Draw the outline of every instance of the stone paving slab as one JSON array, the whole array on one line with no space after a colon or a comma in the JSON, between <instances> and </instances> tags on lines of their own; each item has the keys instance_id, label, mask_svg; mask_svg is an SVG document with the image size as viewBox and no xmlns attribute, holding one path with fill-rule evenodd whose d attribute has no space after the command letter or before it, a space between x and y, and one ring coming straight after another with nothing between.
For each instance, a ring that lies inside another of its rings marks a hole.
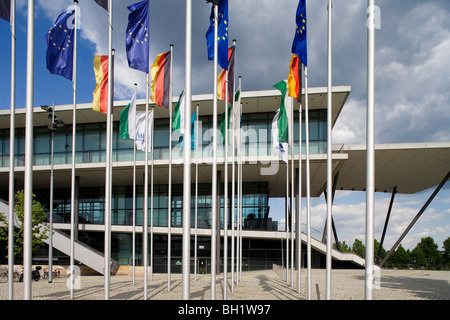
<instances>
[{"instance_id":1,"label":"stone paving slab","mask_svg":"<svg viewBox=\"0 0 450 320\"><path fill-rule=\"evenodd\" d=\"M379 287L373 290L373 300L450 300L450 271L382 270L378 280ZM294 285L289 284L272 270L243 272L242 280L238 285L234 285L233 293L228 291L226 300L307 300L307 271L302 269L301 274L300 293L297 293L296 272L294 276ZM332 270L331 293L331 300L365 300L365 270ZM167 288L167 274L153 274L153 280L148 280L148 300L182 300L182 278L180 274L172 274L171 281L171 292ZM137 276L134 286L131 276L112 276L110 284L110 300L142 300L144 296L143 290L144 286L142 277ZM67 286L67 278L54 278L51 284L46 278L32 284L32 300L70 300L70 292ZM74 300L104 300L104 276L81 276L78 280L79 288L74 290ZM191 274L190 289L190 300L211 300L211 279L209 275L198 275L197 280ZM311 300L326 300L326 271L322 269L311 269ZM216 300L223 300L223 274L216 277ZM14 282L14 300L23 300L23 283ZM8 283L0 283L0 300L8 300ZM230 288L231 279L227 281Z\"/></svg>"}]
</instances>

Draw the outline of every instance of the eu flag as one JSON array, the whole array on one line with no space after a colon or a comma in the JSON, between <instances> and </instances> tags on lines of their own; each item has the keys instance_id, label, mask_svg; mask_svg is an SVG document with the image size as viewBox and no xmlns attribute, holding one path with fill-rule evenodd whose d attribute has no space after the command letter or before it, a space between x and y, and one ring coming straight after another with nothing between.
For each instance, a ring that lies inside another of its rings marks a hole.
<instances>
[{"instance_id":1,"label":"eu flag","mask_svg":"<svg viewBox=\"0 0 450 320\"><path fill-rule=\"evenodd\" d=\"M47 47L46 56L47 68L50 72L52 74L60 75L72 81L73 67L73 56L74 34L75 29L74 22L74 18L75 10L64 12L59 15L51 29L50 29L46 35L46 41Z\"/></svg>"},{"instance_id":2,"label":"eu flag","mask_svg":"<svg viewBox=\"0 0 450 320\"><path fill-rule=\"evenodd\" d=\"M228 70L228 0L219 0L218 9L218 58L218 62L220 66L224 69ZM206 34L207 45L208 55L208 60L214 60L214 28L215 24L214 11L214 5L212 5L211 13L210 18L210 26Z\"/></svg>"},{"instance_id":3,"label":"eu flag","mask_svg":"<svg viewBox=\"0 0 450 320\"><path fill-rule=\"evenodd\" d=\"M292 47L292 53L297 54L303 64L307 66L307 27L306 4L306 0L299 0L299 2L296 14L296 22L297 26L295 35Z\"/></svg>"},{"instance_id":4,"label":"eu flag","mask_svg":"<svg viewBox=\"0 0 450 320\"><path fill-rule=\"evenodd\" d=\"M128 24L126 34L126 50L129 67L146 73L149 73L149 45L148 41L149 35L149 0L145 0L128 6L130 13L128 19Z\"/></svg>"}]
</instances>

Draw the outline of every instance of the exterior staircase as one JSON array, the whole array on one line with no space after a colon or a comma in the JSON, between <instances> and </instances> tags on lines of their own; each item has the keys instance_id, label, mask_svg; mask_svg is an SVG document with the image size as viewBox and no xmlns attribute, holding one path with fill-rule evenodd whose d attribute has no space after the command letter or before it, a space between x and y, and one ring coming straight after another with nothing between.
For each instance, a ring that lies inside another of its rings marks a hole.
<instances>
[{"instance_id":1,"label":"exterior staircase","mask_svg":"<svg viewBox=\"0 0 450 320\"><path fill-rule=\"evenodd\" d=\"M101 274L104 274L104 254L94 249L79 241L74 241L74 259L96 271ZM65 254L70 256L70 247L71 241L69 236L63 232L53 229L53 247ZM0 199L0 212L5 214L7 221L9 214L9 207L8 203ZM110 265L111 274L114 275L119 267L119 263L115 260L111 258ZM19 226L19 222L15 214L14 221L15 226ZM49 240L47 239L43 241L47 244L49 244ZM44 223L42 227L48 227L48 224Z\"/></svg>"}]
</instances>

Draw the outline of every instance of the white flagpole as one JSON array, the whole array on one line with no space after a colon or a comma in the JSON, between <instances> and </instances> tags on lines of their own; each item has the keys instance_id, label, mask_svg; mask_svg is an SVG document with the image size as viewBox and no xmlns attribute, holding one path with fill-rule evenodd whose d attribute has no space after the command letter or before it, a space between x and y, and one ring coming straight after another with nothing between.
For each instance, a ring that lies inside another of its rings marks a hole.
<instances>
[{"instance_id":1,"label":"white flagpole","mask_svg":"<svg viewBox=\"0 0 450 320\"><path fill-rule=\"evenodd\" d=\"M74 299L74 282L76 277L74 267L74 259L75 251L74 244L75 234L78 230L75 229L75 221L76 219L75 214L76 210L75 206L76 198L75 200L76 178L75 170L76 154L76 124L77 84L77 23L78 5L78 1L74 0L75 8L75 20L74 38L73 71L73 109L72 142L72 152L71 191L71 234L70 257L70 293L71 299Z\"/></svg>"},{"instance_id":2,"label":"white flagpole","mask_svg":"<svg viewBox=\"0 0 450 320\"><path fill-rule=\"evenodd\" d=\"M310 161L309 138L309 123L308 90L308 68L309 67L305 66L305 124L306 146L306 193L307 201L306 205L307 209L307 299L310 300L311 298L311 221L310 198Z\"/></svg>"},{"instance_id":3,"label":"white flagpole","mask_svg":"<svg viewBox=\"0 0 450 320\"><path fill-rule=\"evenodd\" d=\"M104 278L105 282L104 287L104 294L105 300L109 300L110 288L110 271L111 249L111 214L112 170L112 129L113 103L112 99L113 81L112 75L113 71L112 38L113 11L112 4L112 0L109 0L108 6L109 28L109 38L108 61L108 95L107 99L108 103L107 110L107 123L106 146L106 162L105 185L105 230L104 265Z\"/></svg>"},{"instance_id":4,"label":"white flagpole","mask_svg":"<svg viewBox=\"0 0 450 320\"><path fill-rule=\"evenodd\" d=\"M241 125L242 117L242 104L240 104L239 109L239 130L238 134L239 138L238 139L239 143L238 150L238 164L239 168L238 172L239 194L239 202L238 213L239 217L238 221L239 237L239 269L237 274L238 276L238 284L242 278L242 228L243 224L242 217L243 197L242 168L242 135L241 137L242 129ZM241 88L241 77L239 77L239 85Z\"/></svg>"},{"instance_id":5,"label":"white flagpole","mask_svg":"<svg viewBox=\"0 0 450 320\"><path fill-rule=\"evenodd\" d=\"M224 145L225 151L224 177L224 240L223 269L224 278L223 289L223 300L227 300L227 262L228 256L227 252L228 248L228 190L228 116L229 118L227 105L228 103L228 70L226 71L225 100L225 141Z\"/></svg>"},{"instance_id":6,"label":"white flagpole","mask_svg":"<svg viewBox=\"0 0 450 320\"><path fill-rule=\"evenodd\" d=\"M234 117L235 113L235 98L233 95L232 100L232 113L233 117L232 138L232 190L231 203L232 201L231 208L231 254L230 252L231 258L231 287L230 289L232 294L234 291L234 264L235 242L235 225L234 227L235 221L235 147L236 123L236 118ZM236 40L233 40L233 44L235 48L235 71L236 69ZM239 92L240 97L241 92ZM235 92L235 88L233 91Z\"/></svg>"},{"instance_id":7,"label":"white flagpole","mask_svg":"<svg viewBox=\"0 0 450 320\"><path fill-rule=\"evenodd\" d=\"M297 226L298 234L297 243L297 266L298 270L297 275L297 292L300 293L301 289L301 252L302 240L301 242L302 236L302 103L300 103L299 108L299 157L298 190L298 202L297 206L298 210L297 215L297 222L296 220Z\"/></svg>"},{"instance_id":8,"label":"white flagpole","mask_svg":"<svg viewBox=\"0 0 450 320\"><path fill-rule=\"evenodd\" d=\"M285 210L285 226L286 248L286 275L285 273L286 278L286 282L289 283L289 163L289 157L287 154L286 161L286 183ZM289 152L288 149L287 152ZM289 145L288 148L289 150Z\"/></svg>"},{"instance_id":9,"label":"white flagpole","mask_svg":"<svg viewBox=\"0 0 450 320\"><path fill-rule=\"evenodd\" d=\"M24 287L24 300L31 300L31 281L32 255L32 197L33 175L33 113L34 91L34 24L35 4L34 0L28 0L27 53L26 91L26 109L25 154L25 168L24 191L24 247L23 251Z\"/></svg>"},{"instance_id":10,"label":"white flagpole","mask_svg":"<svg viewBox=\"0 0 450 320\"><path fill-rule=\"evenodd\" d=\"M240 250L239 254L240 254L239 275L239 282L243 281L242 280L242 276L243 254L243 203L243 169L242 150L240 153L240 168L241 166L240 173L240 178L239 176L240 182L240 211L239 216L240 214L240 240L239 244L240 246ZM242 129L241 127L240 134L240 149L242 145Z\"/></svg>"},{"instance_id":11,"label":"white flagpole","mask_svg":"<svg viewBox=\"0 0 450 320\"><path fill-rule=\"evenodd\" d=\"M154 129L154 107L152 107L152 115L150 133L151 131L151 199L150 203L151 208L150 221L150 280L153 281L153 269L154 243L154 227L153 223L154 217L154 181Z\"/></svg>"},{"instance_id":12,"label":"white flagpole","mask_svg":"<svg viewBox=\"0 0 450 320\"><path fill-rule=\"evenodd\" d=\"M231 293L235 292L234 291L234 265L235 243L235 143L236 127L235 118L234 118L232 130L232 190L231 203L232 201L231 208L232 208L231 213ZM233 117L235 113L235 105L233 99L233 104L232 108L233 112Z\"/></svg>"},{"instance_id":13,"label":"white flagpole","mask_svg":"<svg viewBox=\"0 0 450 320\"><path fill-rule=\"evenodd\" d=\"M197 281L197 246L198 221L197 223L198 217L198 165L199 161L198 154L198 133L199 111L199 105L197 105L196 108L196 122L195 143L196 167L196 171L195 198L195 218L194 223L195 227L194 244L194 280Z\"/></svg>"},{"instance_id":14,"label":"white flagpole","mask_svg":"<svg viewBox=\"0 0 450 320\"><path fill-rule=\"evenodd\" d=\"M167 250L168 254L167 271L168 291L172 290L171 289L171 235L172 213L172 203L171 199L172 189L172 119L173 89L173 46L171 43L170 48L171 53L170 68L169 105L169 170L168 193L168 237Z\"/></svg>"},{"instance_id":15,"label":"white flagpole","mask_svg":"<svg viewBox=\"0 0 450 320\"><path fill-rule=\"evenodd\" d=\"M148 300L148 150L148 136L149 130L148 123L150 90L150 63L150 59L148 59L148 68L149 72L146 73L146 88L145 121L145 155L144 178L144 192L143 199L144 197L143 220L143 257L144 279L144 300ZM149 49L150 53L150 41L148 41Z\"/></svg>"},{"instance_id":16,"label":"white flagpole","mask_svg":"<svg viewBox=\"0 0 450 320\"><path fill-rule=\"evenodd\" d=\"M217 77L218 45L217 41L218 35L218 5L214 5L214 15L215 19L214 28L214 81L213 108L213 153L212 176L212 216L211 239L211 300L215 300L216 292L215 288L216 276L216 268L217 246L216 242L217 210Z\"/></svg>"},{"instance_id":17,"label":"white flagpole","mask_svg":"<svg viewBox=\"0 0 450 320\"><path fill-rule=\"evenodd\" d=\"M15 194L14 189L15 167L14 163L15 149L15 102L16 62L15 58L16 44L16 2L15 0L11 0L10 22L11 24L11 80L10 113L10 152L9 175L9 202L8 237L8 268L9 272L8 285L8 300L14 300L13 287L14 252L14 212Z\"/></svg>"},{"instance_id":18,"label":"white flagpole","mask_svg":"<svg viewBox=\"0 0 450 320\"><path fill-rule=\"evenodd\" d=\"M373 21L368 21L367 40L368 45L367 58L367 143L367 159L366 188L366 255L365 259L366 263L365 276L365 300L373 300L374 265L374 199L375 169L374 126L375 92L375 16L375 0L368 0L368 8L369 18Z\"/></svg>"},{"instance_id":19,"label":"white flagpole","mask_svg":"<svg viewBox=\"0 0 450 320\"><path fill-rule=\"evenodd\" d=\"M183 300L190 300L190 215L191 175L191 149L185 146L183 153L184 157L183 192L183 226L182 255L182 296ZM185 77L185 104L186 108L185 117L185 132L184 136L185 142L191 140L191 122L192 84L192 0L186 0L186 32Z\"/></svg>"},{"instance_id":20,"label":"white flagpole","mask_svg":"<svg viewBox=\"0 0 450 320\"><path fill-rule=\"evenodd\" d=\"M332 258L331 254L332 246L331 230L332 216L332 147L332 76L332 5L332 0L328 0L328 78L327 121L327 196L328 194L327 203L327 223L326 228L327 232L326 255L326 299L331 301L331 278Z\"/></svg>"},{"instance_id":21,"label":"white flagpole","mask_svg":"<svg viewBox=\"0 0 450 320\"><path fill-rule=\"evenodd\" d=\"M144 300L147 300L148 288L148 135L149 129L148 125L149 93L149 72L146 75L146 96L145 131L145 156L144 179L144 196L143 225L143 256L144 278Z\"/></svg>"},{"instance_id":22,"label":"white flagpole","mask_svg":"<svg viewBox=\"0 0 450 320\"><path fill-rule=\"evenodd\" d=\"M294 211L295 213L294 206L294 178L295 180L294 173L294 130L293 109L294 105L293 104L293 98L290 96L288 100L290 104L290 119L289 123L290 129L291 158L291 204L290 208L291 216L291 231L290 229L291 237L291 279L290 277L291 284L291 288L295 287L294 286L294 215Z\"/></svg>"},{"instance_id":23,"label":"white flagpole","mask_svg":"<svg viewBox=\"0 0 450 320\"><path fill-rule=\"evenodd\" d=\"M132 280L134 286L135 284L135 241L136 213L136 133L134 138L133 145L133 217L132 244ZM137 100L137 85L135 82L135 96ZM136 126L136 121L135 124Z\"/></svg>"}]
</instances>

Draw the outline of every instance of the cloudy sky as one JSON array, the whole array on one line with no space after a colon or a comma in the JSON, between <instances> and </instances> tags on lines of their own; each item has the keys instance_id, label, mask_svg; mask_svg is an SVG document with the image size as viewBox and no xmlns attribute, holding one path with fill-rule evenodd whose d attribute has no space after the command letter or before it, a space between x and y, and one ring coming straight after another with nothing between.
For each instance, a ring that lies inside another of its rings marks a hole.
<instances>
[{"instance_id":1,"label":"cloudy sky","mask_svg":"<svg viewBox=\"0 0 450 320\"><path fill-rule=\"evenodd\" d=\"M376 80L375 143L423 142L450 142L450 89L450 65L448 56L450 51L450 6L448 0L377 0L381 16L381 28L376 31ZM295 28L295 12L298 0L229 0L229 40L237 39L237 74L243 77L243 91L272 89L274 84L287 77L291 46ZM347 85L352 87L350 96L333 131L333 143L365 144L366 70L367 45L366 12L367 1L342 0L333 2L333 85ZM35 89L34 104L37 106L54 102L58 105L73 103L71 82L61 77L50 74L45 65L45 34L59 14L72 4L72 0L36 0L35 41ZM158 54L169 50L169 45L174 44L174 96L184 89L185 2L180 0L150 0L150 51L151 61ZM81 29L78 44L78 103L91 103L95 82L92 65L95 54L107 54L108 44L107 13L92 0L80 0ZM327 0L311 0L307 2L308 28L309 83L311 87L325 87L327 83ZM115 0L114 5L114 22L113 46L116 51L115 100L130 100L134 82L139 84L139 98L145 98L143 73L128 68L125 52L125 32L128 15L127 5L138 0ZM210 5L201 0L193 0L193 94L212 93L213 64L207 58L205 35L209 22ZM402 244L411 249L426 235L433 236L440 246L450 233L450 193L447 185ZM364 224L365 202L364 193L338 192L333 210L340 239L352 244L355 238L364 240ZM385 246L392 245L426 200L431 190L412 196L397 196ZM27 0L17 0L17 108L25 108ZM0 52L0 109L9 108L10 94L10 35L8 23L2 20L0 24L0 40L4 48ZM390 195L377 195L375 237L380 239ZM313 227L322 232L326 210L323 199L313 199Z\"/></svg>"}]
</instances>

